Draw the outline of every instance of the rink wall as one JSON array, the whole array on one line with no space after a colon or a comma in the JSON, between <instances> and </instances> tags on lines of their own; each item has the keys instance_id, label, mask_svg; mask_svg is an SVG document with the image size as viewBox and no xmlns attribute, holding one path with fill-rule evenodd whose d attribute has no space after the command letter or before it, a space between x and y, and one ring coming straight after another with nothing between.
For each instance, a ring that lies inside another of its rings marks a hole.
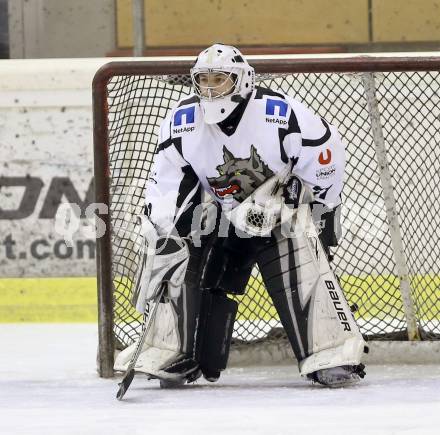
<instances>
[{"instance_id":1,"label":"rink wall","mask_svg":"<svg viewBox=\"0 0 440 435\"><path fill-rule=\"evenodd\" d=\"M1 241L0 262L0 276L16 277L29 276L66 276L94 275L95 240L80 233L69 247L56 229L55 218L62 201L77 202L83 213L93 197L91 96L90 85L94 72L103 62L97 61L20 60L16 61L3 61L0 70L0 147L1 151L0 196L0 237Z\"/></svg>"},{"instance_id":2,"label":"rink wall","mask_svg":"<svg viewBox=\"0 0 440 435\"><path fill-rule=\"evenodd\" d=\"M45 60L6 60L0 62L0 277L36 277L95 276L95 240L93 209L86 209L93 203L93 153L92 80L96 70L112 59L49 59ZM77 204L76 217L61 205L67 202ZM76 229L75 235L64 237Z\"/></svg>"},{"instance_id":3,"label":"rink wall","mask_svg":"<svg viewBox=\"0 0 440 435\"><path fill-rule=\"evenodd\" d=\"M440 341L384 341L376 340L368 342L368 353L363 354L362 361L365 365L376 364L440 364ZM248 344L239 345L231 347L228 363L228 367L242 367L254 365L291 364L295 359L291 346L285 338L284 340L265 341Z\"/></svg>"}]
</instances>

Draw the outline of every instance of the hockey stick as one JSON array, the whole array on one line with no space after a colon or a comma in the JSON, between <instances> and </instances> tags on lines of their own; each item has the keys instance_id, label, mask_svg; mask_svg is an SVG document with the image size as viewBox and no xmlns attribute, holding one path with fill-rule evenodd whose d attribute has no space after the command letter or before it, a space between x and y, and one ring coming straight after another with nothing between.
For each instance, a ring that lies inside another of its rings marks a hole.
<instances>
[{"instance_id":1,"label":"hockey stick","mask_svg":"<svg viewBox=\"0 0 440 435\"><path fill-rule=\"evenodd\" d=\"M151 311L148 317L148 321L143 330L139 338L136 346L135 351L132 356L127 369L119 386L119 388L116 397L118 400L122 400L126 392L131 384L135 374L135 366L140 354L144 343L147 337L152 325L161 299L165 291L166 285L165 282L158 293L156 298L153 302Z\"/></svg>"}]
</instances>

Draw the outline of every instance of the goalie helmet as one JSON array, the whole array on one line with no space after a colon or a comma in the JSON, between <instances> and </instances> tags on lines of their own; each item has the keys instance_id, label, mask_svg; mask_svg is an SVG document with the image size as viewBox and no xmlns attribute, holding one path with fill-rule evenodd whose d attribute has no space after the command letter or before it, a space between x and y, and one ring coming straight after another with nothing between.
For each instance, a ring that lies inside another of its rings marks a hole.
<instances>
[{"instance_id":1,"label":"goalie helmet","mask_svg":"<svg viewBox=\"0 0 440 435\"><path fill-rule=\"evenodd\" d=\"M254 89L255 83L255 75L254 68L249 65L238 49L232 46L220 44L215 44L200 53L193 68L191 70L191 76L195 92L200 97L200 103L205 122L211 124L220 122L228 117L241 101Z\"/></svg>"}]
</instances>

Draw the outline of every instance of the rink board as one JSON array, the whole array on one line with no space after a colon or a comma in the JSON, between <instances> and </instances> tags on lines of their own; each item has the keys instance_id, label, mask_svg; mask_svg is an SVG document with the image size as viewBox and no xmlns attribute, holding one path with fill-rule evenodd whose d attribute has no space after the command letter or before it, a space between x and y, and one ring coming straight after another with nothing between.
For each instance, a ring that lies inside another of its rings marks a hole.
<instances>
[{"instance_id":1,"label":"rink board","mask_svg":"<svg viewBox=\"0 0 440 435\"><path fill-rule=\"evenodd\" d=\"M96 278L88 277L76 278L22 278L0 279L0 323L19 322L96 322L97 314ZM356 316L365 319L374 317L375 311L379 313L381 308L377 304L377 300L387 301L387 294L395 292L392 287L397 282L395 276L374 276L360 278L352 276L341 276L344 283L344 289L350 293L350 300L360 300L364 304L360 306ZM257 303L265 315L261 317L245 316L249 320L269 320L276 312L262 295L265 291L262 285L255 286L258 290L248 291L246 295L237 298L247 298L246 305L248 309ZM440 300L440 276L418 276L416 290L419 295L423 294L425 284L430 287L427 291L432 296L433 291L436 300ZM368 301L376 304L373 311L369 305ZM243 320L244 316L239 314L236 320ZM433 316L424 320L433 320L437 318Z\"/></svg>"}]
</instances>

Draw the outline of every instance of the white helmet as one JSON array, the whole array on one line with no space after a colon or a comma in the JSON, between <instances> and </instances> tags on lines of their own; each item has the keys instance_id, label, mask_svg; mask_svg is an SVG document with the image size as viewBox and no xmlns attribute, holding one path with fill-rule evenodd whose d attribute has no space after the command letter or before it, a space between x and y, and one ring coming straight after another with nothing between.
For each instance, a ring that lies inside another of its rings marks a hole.
<instances>
[{"instance_id":1,"label":"white helmet","mask_svg":"<svg viewBox=\"0 0 440 435\"><path fill-rule=\"evenodd\" d=\"M227 118L242 100L254 89L255 83L255 75L254 68L249 65L238 49L232 46L220 44L215 44L200 53L193 68L191 70L191 77L195 91L199 98L205 122L209 124L217 123ZM217 78L220 73L224 76L220 83L210 81L208 76L216 74ZM208 78L204 85L200 80L202 75L206 75Z\"/></svg>"}]
</instances>

